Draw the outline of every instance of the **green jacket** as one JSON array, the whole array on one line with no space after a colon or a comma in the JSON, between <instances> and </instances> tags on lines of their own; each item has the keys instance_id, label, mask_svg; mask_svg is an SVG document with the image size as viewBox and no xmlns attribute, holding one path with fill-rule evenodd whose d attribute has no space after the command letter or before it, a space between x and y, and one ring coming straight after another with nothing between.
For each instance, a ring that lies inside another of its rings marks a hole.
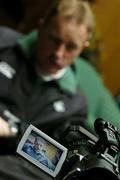
<instances>
[{"instance_id":1,"label":"green jacket","mask_svg":"<svg viewBox=\"0 0 120 180\"><path fill-rule=\"evenodd\" d=\"M78 57L79 58L76 58L73 65L75 70L74 69L74 72L72 68L68 68L68 69L64 76L59 81L59 83L63 89L64 89L71 93L75 93L76 91L77 85L79 85L81 89L84 93L86 97L88 104L88 120L86 126L87 129L93 133L95 133L94 128L94 121L98 118L102 118L107 121L108 121L118 128L119 133L120 131L120 112L115 101L110 92L105 86L102 81L100 76L92 66L82 58ZM33 31L33 32L26 36L18 42L25 53L27 57L31 56L33 48L33 44L37 41L37 31Z\"/></svg>"}]
</instances>

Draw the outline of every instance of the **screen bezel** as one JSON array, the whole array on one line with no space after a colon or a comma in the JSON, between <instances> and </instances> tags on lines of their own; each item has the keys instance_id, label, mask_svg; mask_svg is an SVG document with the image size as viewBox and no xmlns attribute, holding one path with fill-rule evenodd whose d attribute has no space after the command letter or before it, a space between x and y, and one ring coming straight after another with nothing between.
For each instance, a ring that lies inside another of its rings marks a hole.
<instances>
[{"instance_id":1,"label":"screen bezel","mask_svg":"<svg viewBox=\"0 0 120 180\"><path fill-rule=\"evenodd\" d=\"M32 163L44 171L48 174L52 176L52 177L56 177L60 170L65 160L67 155L67 150L68 152L67 148L62 145L44 133L40 130L35 127L31 124L27 129L24 134L18 145L17 150L16 152ZM23 151L23 147L27 140L29 136L32 132L36 132L35 133L46 141L50 143L51 145L56 146L54 147L58 149L63 152L62 153L60 158L54 170L54 171L45 166L37 160L32 157L25 152Z\"/></svg>"}]
</instances>

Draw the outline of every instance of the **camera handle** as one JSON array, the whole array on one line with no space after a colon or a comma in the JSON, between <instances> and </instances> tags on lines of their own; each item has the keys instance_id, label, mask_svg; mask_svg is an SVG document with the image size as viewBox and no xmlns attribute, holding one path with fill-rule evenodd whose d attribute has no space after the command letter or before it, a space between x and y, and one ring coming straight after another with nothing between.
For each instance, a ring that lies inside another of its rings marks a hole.
<instances>
[{"instance_id":1,"label":"camera handle","mask_svg":"<svg viewBox=\"0 0 120 180\"><path fill-rule=\"evenodd\" d=\"M118 159L118 155L120 147L119 138L119 133L117 131L116 127L115 127L111 124L109 122L105 121L101 118L98 118L95 122L95 130L98 135L99 135L99 139L96 144L93 151L94 151L94 153L96 152L97 157L100 158L101 158L101 157L112 165L113 165L116 172L118 174L119 172L117 163Z\"/></svg>"}]
</instances>

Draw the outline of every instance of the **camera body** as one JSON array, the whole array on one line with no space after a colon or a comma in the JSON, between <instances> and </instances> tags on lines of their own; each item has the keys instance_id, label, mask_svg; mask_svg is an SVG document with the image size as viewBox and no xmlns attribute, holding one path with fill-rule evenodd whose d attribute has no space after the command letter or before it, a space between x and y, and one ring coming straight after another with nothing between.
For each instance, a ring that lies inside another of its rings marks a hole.
<instances>
[{"instance_id":1,"label":"camera body","mask_svg":"<svg viewBox=\"0 0 120 180\"><path fill-rule=\"evenodd\" d=\"M105 179L114 180L118 180L119 168L119 160L120 142L119 135L116 128L111 124L108 122L100 118L96 120L94 125L96 133L98 134L98 137L95 136L81 126L79 125L73 125L68 129L66 131L64 135L64 139L63 143L66 147L67 144L68 151L68 155L59 175L60 179L64 180L68 180L89 179L89 178L93 180L107 180Z\"/></svg>"}]
</instances>

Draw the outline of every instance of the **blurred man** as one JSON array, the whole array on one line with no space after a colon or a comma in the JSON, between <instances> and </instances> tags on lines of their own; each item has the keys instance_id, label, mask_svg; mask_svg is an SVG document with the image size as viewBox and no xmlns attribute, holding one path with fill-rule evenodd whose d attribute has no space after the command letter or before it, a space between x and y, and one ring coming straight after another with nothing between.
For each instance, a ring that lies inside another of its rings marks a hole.
<instances>
[{"instance_id":1,"label":"blurred man","mask_svg":"<svg viewBox=\"0 0 120 180\"><path fill-rule=\"evenodd\" d=\"M120 130L120 125L119 121L120 117L120 113L112 97L109 92L102 83L100 78L93 68L89 64L78 57L85 47L89 46L89 40L94 29L94 17L88 4L79 0L62 0L57 3L52 3L43 19L40 19L39 23L38 32L35 31L12 45L12 47L6 45L0 56L0 81L2 85L0 88L0 109L1 114L0 125L1 129L0 134L3 137L9 137L14 134L11 131L9 122L6 122L4 115L4 111L7 109L21 119L20 131L23 133L30 123L39 128L52 137L57 140L60 141L62 135L65 130L73 124L79 124L84 126L89 130L94 133L94 122L96 118L100 117L111 122L114 125ZM0 169L0 177L5 180L9 178L14 179L30 180L39 179L50 179L50 177L23 160L19 160L19 158L15 156L0 157L1 166ZM6 169L6 163L9 168L9 173Z\"/></svg>"},{"instance_id":2,"label":"blurred man","mask_svg":"<svg viewBox=\"0 0 120 180\"><path fill-rule=\"evenodd\" d=\"M55 168L55 167L51 161L50 161L45 153L45 149L44 144L41 139L40 137L36 137L35 140L34 144L27 142L25 143L23 147L23 151L24 151L29 155L40 162L41 163L50 169L54 170Z\"/></svg>"}]
</instances>

